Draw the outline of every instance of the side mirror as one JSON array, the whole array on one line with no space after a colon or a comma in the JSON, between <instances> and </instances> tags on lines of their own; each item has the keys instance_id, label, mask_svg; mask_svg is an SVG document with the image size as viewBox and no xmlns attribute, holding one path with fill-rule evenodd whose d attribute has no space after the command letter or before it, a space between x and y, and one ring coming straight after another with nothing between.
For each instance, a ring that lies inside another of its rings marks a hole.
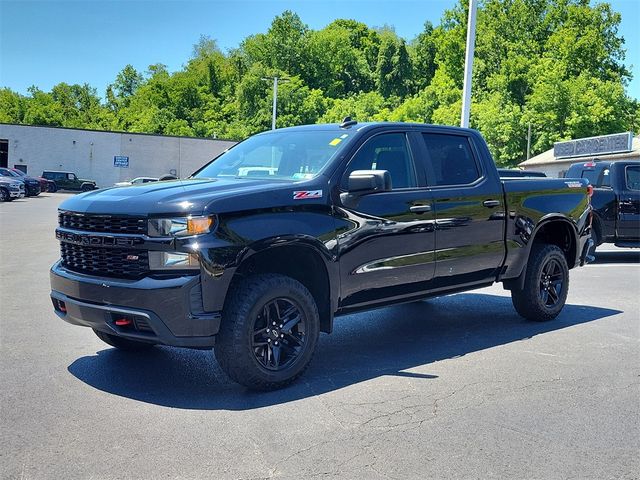
<instances>
[{"instance_id":1,"label":"side mirror","mask_svg":"<svg viewBox=\"0 0 640 480\"><path fill-rule=\"evenodd\" d=\"M348 192L351 194L361 194L384 191L390 191L392 188L391 178L389 172L385 170L357 170L350 173L348 180Z\"/></svg>"}]
</instances>

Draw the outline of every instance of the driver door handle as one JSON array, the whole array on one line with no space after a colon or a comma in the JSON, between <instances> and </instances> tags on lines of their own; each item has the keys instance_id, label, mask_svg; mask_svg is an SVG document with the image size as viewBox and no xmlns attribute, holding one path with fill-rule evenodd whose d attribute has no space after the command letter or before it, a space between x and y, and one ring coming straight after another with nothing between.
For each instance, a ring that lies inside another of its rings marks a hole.
<instances>
[{"instance_id":1,"label":"driver door handle","mask_svg":"<svg viewBox=\"0 0 640 480\"><path fill-rule=\"evenodd\" d=\"M410 207L410 211L414 213L422 213L431 211L432 208L431 205L415 205Z\"/></svg>"},{"instance_id":2,"label":"driver door handle","mask_svg":"<svg viewBox=\"0 0 640 480\"><path fill-rule=\"evenodd\" d=\"M491 208L494 207L500 206L500 201L498 200L486 200L483 202L483 206Z\"/></svg>"}]
</instances>

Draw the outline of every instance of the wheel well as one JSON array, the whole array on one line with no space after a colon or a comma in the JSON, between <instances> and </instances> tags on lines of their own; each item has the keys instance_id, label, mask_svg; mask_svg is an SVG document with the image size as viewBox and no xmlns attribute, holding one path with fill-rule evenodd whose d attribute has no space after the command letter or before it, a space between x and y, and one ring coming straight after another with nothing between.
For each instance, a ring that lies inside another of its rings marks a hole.
<instances>
[{"instance_id":1,"label":"wheel well","mask_svg":"<svg viewBox=\"0 0 640 480\"><path fill-rule=\"evenodd\" d=\"M570 269L575 265L576 257L576 241L572 226L568 222L560 220L553 220L544 224L537 232L534 239L534 243L544 243L558 246L564 253L568 265Z\"/></svg>"},{"instance_id":2,"label":"wheel well","mask_svg":"<svg viewBox=\"0 0 640 480\"><path fill-rule=\"evenodd\" d=\"M253 274L272 273L284 275L296 280L305 286L315 299L320 319L320 331L330 333L332 329L332 313L330 294L329 275L320 254L308 247L298 246L283 246L268 249L255 253L241 264L236 272L230 288L233 288L234 283Z\"/></svg>"}]
</instances>

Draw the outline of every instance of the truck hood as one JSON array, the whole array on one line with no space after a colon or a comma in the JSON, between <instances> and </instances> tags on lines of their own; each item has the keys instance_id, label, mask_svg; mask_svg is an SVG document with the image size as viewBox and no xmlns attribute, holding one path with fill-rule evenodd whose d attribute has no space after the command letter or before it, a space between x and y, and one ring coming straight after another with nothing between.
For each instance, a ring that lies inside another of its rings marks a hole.
<instances>
[{"instance_id":1,"label":"truck hood","mask_svg":"<svg viewBox=\"0 0 640 480\"><path fill-rule=\"evenodd\" d=\"M137 185L114 187L92 191L77 195L63 202L59 209L85 213L142 216L173 215L200 215L210 213L222 213L214 208L217 200L224 199L227 206L232 198L239 196L254 195L261 197L280 197L275 193L284 190L292 190L296 188L293 184L275 181L228 178L211 179L204 178L155 182Z\"/></svg>"}]
</instances>

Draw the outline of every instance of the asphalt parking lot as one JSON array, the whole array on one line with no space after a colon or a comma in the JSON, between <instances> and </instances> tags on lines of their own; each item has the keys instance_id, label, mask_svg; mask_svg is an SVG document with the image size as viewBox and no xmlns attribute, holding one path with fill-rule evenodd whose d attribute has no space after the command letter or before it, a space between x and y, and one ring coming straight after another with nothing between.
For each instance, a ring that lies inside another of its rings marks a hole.
<instances>
[{"instance_id":1,"label":"asphalt parking lot","mask_svg":"<svg viewBox=\"0 0 640 480\"><path fill-rule=\"evenodd\" d=\"M303 378L288 389L270 393L251 393L225 379L210 352L158 347L150 353L123 353L106 346L88 329L68 325L56 317L50 304L48 268L58 257L58 245L54 237L57 207L67 194L43 194L39 197L0 204L0 469L3 479L107 479L140 478L194 479L329 478L365 479L450 478L597 479L640 478L640 251L602 247L594 264L572 271L568 304L556 321L541 324L526 322L514 313L508 294L501 286L339 318L333 335L323 335L315 359Z\"/></svg>"}]
</instances>

